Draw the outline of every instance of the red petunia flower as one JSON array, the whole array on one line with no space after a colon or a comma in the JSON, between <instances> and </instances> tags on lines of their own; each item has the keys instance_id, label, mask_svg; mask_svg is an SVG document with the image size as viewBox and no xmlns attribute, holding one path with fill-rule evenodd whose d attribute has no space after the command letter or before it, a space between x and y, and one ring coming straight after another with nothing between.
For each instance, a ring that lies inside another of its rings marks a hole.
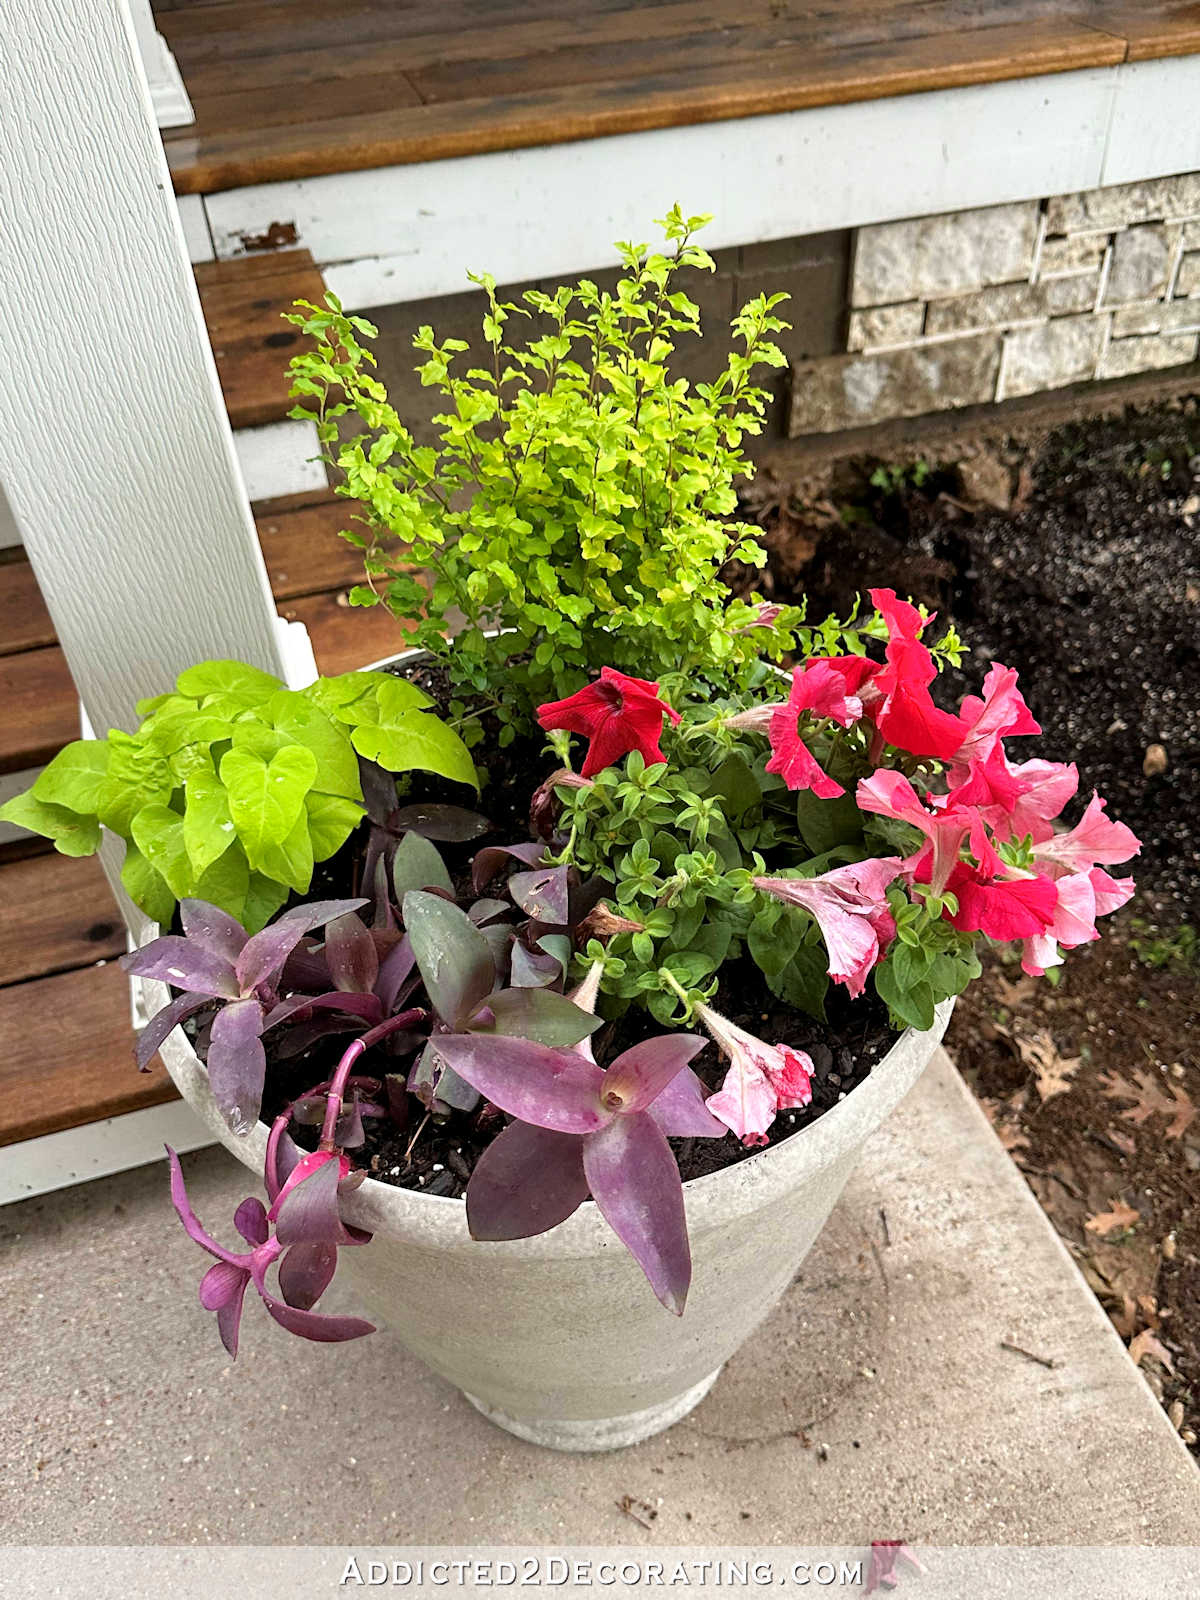
<instances>
[{"instance_id":1,"label":"red petunia flower","mask_svg":"<svg viewBox=\"0 0 1200 1600\"><path fill-rule=\"evenodd\" d=\"M563 700L542 705L537 710L538 723L546 731L559 729L586 736L590 742L581 775L588 779L635 749L649 765L666 761L659 744L665 716L677 724L681 716L658 696L658 683L634 678L607 667L602 668L600 679Z\"/></svg>"}]
</instances>

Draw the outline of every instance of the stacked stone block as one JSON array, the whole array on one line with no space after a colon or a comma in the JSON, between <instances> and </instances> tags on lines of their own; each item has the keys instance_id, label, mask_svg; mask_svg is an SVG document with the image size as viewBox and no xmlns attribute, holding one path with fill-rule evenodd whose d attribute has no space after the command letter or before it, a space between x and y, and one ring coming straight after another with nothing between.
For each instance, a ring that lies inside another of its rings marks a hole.
<instances>
[{"instance_id":1,"label":"stacked stone block","mask_svg":"<svg viewBox=\"0 0 1200 1600\"><path fill-rule=\"evenodd\" d=\"M793 365L789 432L794 435L842 430L886 420L1037 393L1092 379L1112 378L1192 363L1200 353L1200 173L862 228L855 237L845 354Z\"/></svg>"}]
</instances>

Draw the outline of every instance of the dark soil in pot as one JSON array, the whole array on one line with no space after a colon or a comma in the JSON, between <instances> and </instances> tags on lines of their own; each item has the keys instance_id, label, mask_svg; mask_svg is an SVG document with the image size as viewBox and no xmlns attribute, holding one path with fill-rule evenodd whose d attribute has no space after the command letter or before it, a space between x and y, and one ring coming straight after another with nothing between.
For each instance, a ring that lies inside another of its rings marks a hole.
<instances>
[{"instance_id":1,"label":"dark soil in pot","mask_svg":"<svg viewBox=\"0 0 1200 1600\"><path fill-rule=\"evenodd\" d=\"M1018 965L985 955L983 978L960 998L947 1038L948 1048L1187 1443L1200 1450L1200 953L1200 499L1200 401L1186 399L1053 429L964 440L954 462L841 463L799 485L775 481L752 485L750 507L762 520L771 557L764 588L780 599L807 594L812 615L851 605L856 591L883 584L915 596L958 625L973 653L938 685L954 694L977 688L993 658L1018 668L1027 700L1045 731L1038 740L1014 741L1013 751L1078 762L1082 782L1072 821L1095 786L1143 841L1142 854L1119 872L1135 876L1139 894L1094 944L1070 953L1056 985L1023 977Z\"/></svg>"}]
</instances>

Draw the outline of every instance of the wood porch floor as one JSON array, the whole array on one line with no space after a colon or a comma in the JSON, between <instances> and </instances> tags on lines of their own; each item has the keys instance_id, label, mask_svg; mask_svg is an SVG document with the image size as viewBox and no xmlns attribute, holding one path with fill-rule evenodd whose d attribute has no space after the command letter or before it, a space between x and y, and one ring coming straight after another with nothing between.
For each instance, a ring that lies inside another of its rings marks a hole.
<instances>
[{"instance_id":1,"label":"wood porch floor","mask_svg":"<svg viewBox=\"0 0 1200 1600\"><path fill-rule=\"evenodd\" d=\"M320 0L157 0L158 25L176 56L196 112L195 126L168 131L165 144L178 193L206 193L246 185L870 99L1200 51L1200 4L1163 0L608 0L353 0L333 7Z\"/></svg>"},{"instance_id":2,"label":"wood porch floor","mask_svg":"<svg viewBox=\"0 0 1200 1600\"><path fill-rule=\"evenodd\" d=\"M128 989L118 975L103 966L125 950L124 926L97 860L64 858L40 839L25 839L0 849L0 1147L171 1100L175 1092L161 1066L142 1076L134 1068ZM361 577L360 554L336 535L346 523L344 506L328 493L254 507L259 538L280 613L307 624L321 671L348 671L401 647L403 634L386 610L349 610L344 591ZM307 252L295 251L196 267L196 275L231 422L236 429L276 421L288 411L286 332L278 316L296 297L319 298L323 283ZM0 776L42 765L80 732L78 698L32 570L19 547L0 554Z\"/></svg>"}]
</instances>

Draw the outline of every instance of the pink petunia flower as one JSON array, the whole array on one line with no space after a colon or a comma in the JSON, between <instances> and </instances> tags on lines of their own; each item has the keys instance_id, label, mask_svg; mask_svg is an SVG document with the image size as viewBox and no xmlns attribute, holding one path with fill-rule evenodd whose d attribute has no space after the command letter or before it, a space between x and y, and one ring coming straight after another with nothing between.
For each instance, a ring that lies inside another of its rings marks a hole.
<instances>
[{"instance_id":1,"label":"pink petunia flower","mask_svg":"<svg viewBox=\"0 0 1200 1600\"><path fill-rule=\"evenodd\" d=\"M1060 946L1069 950L1099 937L1095 927L1097 908L1096 890L1089 873L1079 872L1062 877L1054 883L1057 898L1051 922L1044 933L1037 934L1025 941L1021 965L1023 971L1032 976L1042 976L1047 968L1061 964Z\"/></svg>"},{"instance_id":2,"label":"pink petunia flower","mask_svg":"<svg viewBox=\"0 0 1200 1600\"><path fill-rule=\"evenodd\" d=\"M1016 670L993 663L984 681L982 697L966 696L961 703L959 717L964 726L964 739L951 759L964 776L972 759L987 760L999 746L1003 737L1039 734L1042 730L1030 712L1017 686L1018 674ZM956 780L952 770L951 785Z\"/></svg>"},{"instance_id":3,"label":"pink petunia flower","mask_svg":"<svg viewBox=\"0 0 1200 1600\"><path fill-rule=\"evenodd\" d=\"M947 918L960 932L978 931L999 942L1033 938L1044 933L1052 924L1058 900L1056 885L1047 877L1040 875L1018 875L1004 879L990 879L975 867L961 862L950 874L946 887L957 898L958 910Z\"/></svg>"},{"instance_id":4,"label":"pink petunia flower","mask_svg":"<svg viewBox=\"0 0 1200 1600\"><path fill-rule=\"evenodd\" d=\"M905 822L921 831L928 842L925 848L902 862L902 869L912 881L928 882L934 893L941 893L959 860L960 851L970 832L971 813L962 809L931 810L923 805L907 778L892 769L878 769L870 778L860 780L857 789L857 803L860 810L884 815Z\"/></svg>"},{"instance_id":5,"label":"pink petunia flower","mask_svg":"<svg viewBox=\"0 0 1200 1600\"><path fill-rule=\"evenodd\" d=\"M818 923L829 957L828 976L845 984L852 997L862 993L867 977L894 936L896 928L886 898L886 888L902 872L903 864L898 857L873 859L840 867L810 879L754 877L754 888L809 912Z\"/></svg>"},{"instance_id":6,"label":"pink petunia flower","mask_svg":"<svg viewBox=\"0 0 1200 1600\"><path fill-rule=\"evenodd\" d=\"M1070 830L1054 834L1035 845L1034 857L1038 868L1053 877L1126 861L1140 852L1140 842L1127 825L1112 820L1106 814L1106 802L1095 793L1079 822Z\"/></svg>"},{"instance_id":7,"label":"pink petunia flower","mask_svg":"<svg viewBox=\"0 0 1200 1600\"><path fill-rule=\"evenodd\" d=\"M1004 837L1020 838L1030 834L1035 841L1049 839L1054 833L1053 822L1076 792L1078 785L1078 772L1075 765L1036 759L1008 766L1011 774L1022 786L1023 791L1016 800L1008 817L1003 824Z\"/></svg>"},{"instance_id":8,"label":"pink petunia flower","mask_svg":"<svg viewBox=\"0 0 1200 1600\"><path fill-rule=\"evenodd\" d=\"M560 729L586 736L590 741L581 776L588 779L636 749L649 766L666 760L659 745L665 716L678 725L680 716L658 694L658 683L631 677L606 666L601 669L601 678L564 700L542 704L537 711L538 722L545 731Z\"/></svg>"},{"instance_id":9,"label":"pink petunia flower","mask_svg":"<svg viewBox=\"0 0 1200 1600\"><path fill-rule=\"evenodd\" d=\"M700 1003L695 1009L698 1018L731 1064L721 1089L706 1100L706 1110L731 1129L748 1147L767 1144L766 1134L780 1109L807 1106L812 1100L811 1077L815 1067L809 1055L786 1045L771 1045L735 1025L708 1006Z\"/></svg>"},{"instance_id":10,"label":"pink petunia flower","mask_svg":"<svg viewBox=\"0 0 1200 1600\"><path fill-rule=\"evenodd\" d=\"M769 724L769 737L773 752L765 771L778 773L791 790L811 790L820 798L834 798L844 793L843 787L823 771L802 737L800 720L808 713L847 728L863 716L862 700L848 689L848 676L832 661L822 657L795 668L787 704L773 709Z\"/></svg>"},{"instance_id":11,"label":"pink petunia flower","mask_svg":"<svg viewBox=\"0 0 1200 1600\"><path fill-rule=\"evenodd\" d=\"M891 589L871 589L870 600L883 616L890 632L885 652L887 664L871 678L871 691L883 697L877 706L868 697L864 706L883 740L914 755L949 760L961 746L967 729L961 719L934 706L928 687L937 671L932 655L919 639L925 625L915 607L899 599Z\"/></svg>"}]
</instances>

